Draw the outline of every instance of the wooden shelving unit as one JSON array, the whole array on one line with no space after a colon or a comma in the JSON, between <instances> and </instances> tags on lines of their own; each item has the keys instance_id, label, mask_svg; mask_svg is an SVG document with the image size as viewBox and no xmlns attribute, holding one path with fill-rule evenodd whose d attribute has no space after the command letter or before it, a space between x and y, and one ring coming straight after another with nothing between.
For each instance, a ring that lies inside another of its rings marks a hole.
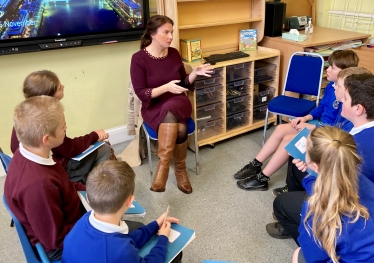
<instances>
[{"instance_id":1,"label":"wooden shelving unit","mask_svg":"<svg viewBox=\"0 0 374 263\"><path fill-rule=\"evenodd\" d=\"M249 57L217 63L213 67L219 71L215 94L219 97L220 107L214 118L209 115L202 118L201 107L210 107L209 98L204 106L198 105L196 100L201 98L197 91L189 94L193 109L193 117L198 123L198 146L208 145L264 126L264 118L254 118L258 109L255 99L259 99L266 104L268 95L260 98L262 93L254 93L254 82L257 68L264 63L271 66L271 79L262 83L272 91L272 96L276 96L278 92L279 72L280 54L278 50L259 46L257 51L248 52ZM232 52L239 49L239 31L243 29L257 29L257 42L262 41L264 30L265 0L157 0L158 13L170 17L174 22L174 38L171 45L179 50L179 39L192 39L201 38L203 57L212 54ZM232 119L239 118L236 113L228 112L228 104L233 102L226 96L228 89L233 83L228 72L233 67L239 67L246 66L245 74L241 75L240 81L247 83L244 93L240 94L238 100L242 99L242 111L237 114L243 116L241 125L232 126ZM192 63L185 63L186 72L190 72L194 67L201 65L201 61ZM212 84L207 81L207 85L202 84L196 89L212 89ZM205 124L204 118L215 123L214 127ZM269 117L269 123L276 123L276 116ZM203 135L212 128L212 136ZM193 143L189 141L189 147L193 149Z\"/></svg>"}]
</instances>

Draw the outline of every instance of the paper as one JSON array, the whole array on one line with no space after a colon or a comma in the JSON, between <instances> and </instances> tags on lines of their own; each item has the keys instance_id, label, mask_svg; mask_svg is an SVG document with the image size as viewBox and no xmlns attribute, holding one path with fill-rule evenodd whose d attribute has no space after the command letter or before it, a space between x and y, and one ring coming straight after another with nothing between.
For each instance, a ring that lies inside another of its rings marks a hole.
<instances>
[{"instance_id":1,"label":"paper","mask_svg":"<svg viewBox=\"0 0 374 263\"><path fill-rule=\"evenodd\" d=\"M173 229L171 229L170 232L168 239L170 243L172 243L179 237L181 233Z\"/></svg>"},{"instance_id":2,"label":"paper","mask_svg":"<svg viewBox=\"0 0 374 263\"><path fill-rule=\"evenodd\" d=\"M296 142L295 147L303 154L307 153L306 152L306 136L305 138L304 136L300 138L299 141Z\"/></svg>"},{"instance_id":3,"label":"paper","mask_svg":"<svg viewBox=\"0 0 374 263\"><path fill-rule=\"evenodd\" d=\"M291 29L289 32L290 34L295 35L299 35L299 33L297 29Z\"/></svg>"}]
</instances>

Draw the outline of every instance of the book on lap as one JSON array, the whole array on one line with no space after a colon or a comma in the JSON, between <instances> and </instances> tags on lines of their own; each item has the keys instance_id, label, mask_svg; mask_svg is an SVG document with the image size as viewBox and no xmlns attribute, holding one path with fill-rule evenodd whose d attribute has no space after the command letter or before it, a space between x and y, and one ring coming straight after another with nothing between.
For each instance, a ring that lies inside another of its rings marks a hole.
<instances>
[{"instance_id":1,"label":"book on lap","mask_svg":"<svg viewBox=\"0 0 374 263\"><path fill-rule=\"evenodd\" d=\"M300 159L300 160L305 162L306 150L306 144L307 138L310 133L310 132L306 127L300 131L285 147L286 151L295 159Z\"/></svg>"},{"instance_id":2,"label":"book on lap","mask_svg":"<svg viewBox=\"0 0 374 263\"><path fill-rule=\"evenodd\" d=\"M169 263L191 242L195 239L195 231L179 224L171 223L171 231L169 236L168 249L166 257L165 263ZM158 237L157 233L151 237L151 238L143 247L138 250L138 255L144 258L144 257L148 255L153 247L157 244Z\"/></svg>"},{"instance_id":3,"label":"book on lap","mask_svg":"<svg viewBox=\"0 0 374 263\"><path fill-rule=\"evenodd\" d=\"M70 159L72 159L78 161L82 160L85 157L91 153L95 150L102 146L105 142L101 141L98 141L96 142L91 145L84 151L80 154Z\"/></svg>"},{"instance_id":4,"label":"book on lap","mask_svg":"<svg viewBox=\"0 0 374 263\"><path fill-rule=\"evenodd\" d=\"M122 217L122 221L123 220L133 217L144 217L146 213L145 209L136 201L134 200L131 207L130 207ZM87 196L85 191L78 191L78 195L82 203L86 210L87 211L91 211L92 209L88 202L87 201Z\"/></svg>"}]
</instances>

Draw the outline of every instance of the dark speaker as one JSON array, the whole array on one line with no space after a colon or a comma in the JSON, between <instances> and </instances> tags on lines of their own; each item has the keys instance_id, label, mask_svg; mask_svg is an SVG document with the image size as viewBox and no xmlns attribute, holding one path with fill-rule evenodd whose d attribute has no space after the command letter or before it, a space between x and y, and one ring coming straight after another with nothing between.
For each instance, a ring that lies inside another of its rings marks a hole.
<instances>
[{"instance_id":1,"label":"dark speaker","mask_svg":"<svg viewBox=\"0 0 374 263\"><path fill-rule=\"evenodd\" d=\"M264 35L272 37L281 36L282 34L285 17L286 9L286 3L276 1L274 2L266 1L265 16L265 24Z\"/></svg>"}]
</instances>

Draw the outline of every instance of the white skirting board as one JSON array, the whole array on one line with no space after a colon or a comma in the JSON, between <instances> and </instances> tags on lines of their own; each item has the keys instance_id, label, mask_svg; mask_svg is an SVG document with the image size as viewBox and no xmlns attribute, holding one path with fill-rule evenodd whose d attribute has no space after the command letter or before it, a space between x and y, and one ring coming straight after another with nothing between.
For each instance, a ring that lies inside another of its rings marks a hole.
<instances>
[{"instance_id":1,"label":"white skirting board","mask_svg":"<svg viewBox=\"0 0 374 263\"><path fill-rule=\"evenodd\" d=\"M109 140L112 145L124 142L130 140L131 140L136 136L132 135L128 135L127 130L127 125L117 127L104 130L109 134ZM6 174L4 169L2 165L0 163L0 177L5 176Z\"/></svg>"}]
</instances>

